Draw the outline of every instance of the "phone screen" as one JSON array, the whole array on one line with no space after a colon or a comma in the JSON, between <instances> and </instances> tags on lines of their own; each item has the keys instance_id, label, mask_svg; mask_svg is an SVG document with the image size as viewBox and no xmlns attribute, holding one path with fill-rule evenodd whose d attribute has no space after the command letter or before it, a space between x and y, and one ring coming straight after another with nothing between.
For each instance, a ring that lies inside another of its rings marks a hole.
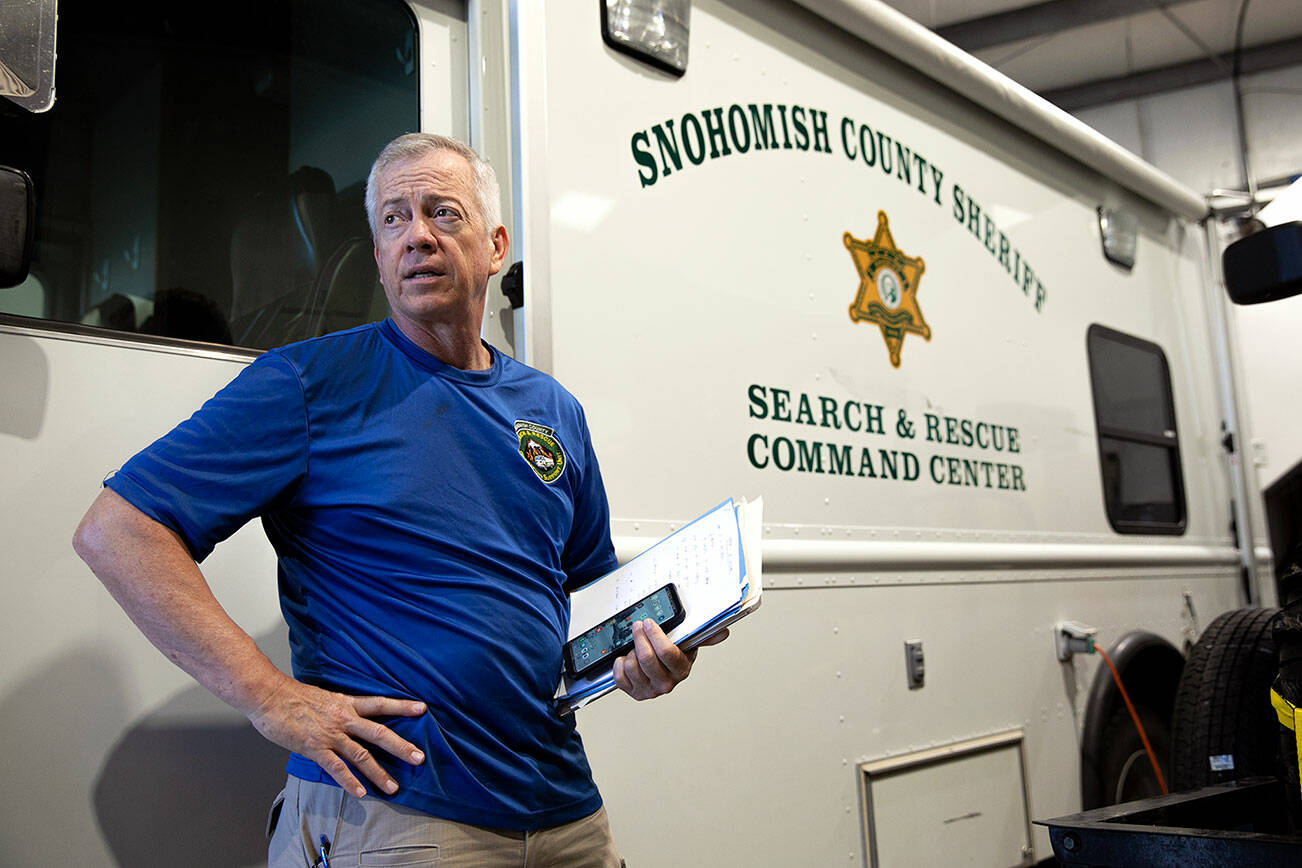
<instances>
[{"instance_id":1,"label":"phone screen","mask_svg":"<svg viewBox=\"0 0 1302 868\"><path fill-rule=\"evenodd\" d=\"M632 646L632 623L649 618L666 630L681 622L684 613L672 583L663 587L614 616L570 641L565 647L567 667L573 675L580 675L627 652Z\"/></svg>"}]
</instances>

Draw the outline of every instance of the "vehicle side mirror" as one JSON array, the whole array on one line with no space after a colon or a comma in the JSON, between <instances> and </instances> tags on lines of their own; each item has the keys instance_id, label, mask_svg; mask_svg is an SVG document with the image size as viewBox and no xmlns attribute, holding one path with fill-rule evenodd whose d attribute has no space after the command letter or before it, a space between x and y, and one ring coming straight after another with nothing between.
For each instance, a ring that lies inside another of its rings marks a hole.
<instances>
[{"instance_id":1,"label":"vehicle side mirror","mask_svg":"<svg viewBox=\"0 0 1302 868\"><path fill-rule=\"evenodd\" d=\"M35 202L34 190L31 180L27 174L19 170L0 165L0 288L8 288L23 282L27 277L33 246Z\"/></svg>"},{"instance_id":2,"label":"vehicle side mirror","mask_svg":"<svg viewBox=\"0 0 1302 868\"><path fill-rule=\"evenodd\" d=\"M1228 246L1224 252L1222 262L1226 289L1232 301L1238 304L1254 304L1284 299L1302 292L1302 222L1295 221L1278 225L1245 237Z\"/></svg>"}]
</instances>

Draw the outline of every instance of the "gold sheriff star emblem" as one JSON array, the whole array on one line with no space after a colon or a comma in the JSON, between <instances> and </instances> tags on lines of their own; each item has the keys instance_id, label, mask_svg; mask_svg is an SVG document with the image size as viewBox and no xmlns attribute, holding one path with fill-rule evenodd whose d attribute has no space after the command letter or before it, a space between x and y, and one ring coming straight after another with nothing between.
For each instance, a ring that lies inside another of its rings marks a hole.
<instances>
[{"instance_id":1,"label":"gold sheriff star emblem","mask_svg":"<svg viewBox=\"0 0 1302 868\"><path fill-rule=\"evenodd\" d=\"M886 212L879 211L876 232L871 241L859 241L847 231L842 238L860 275L860 281L856 298L849 308L849 316L853 322L872 322L880 327L893 366L899 368L901 361L901 350L905 334L911 332L929 341L932 331L924 320L916 299L919 281L925 269L923 258L908 257L897 248L890 231Z\"/></svg>"}]
</instances>

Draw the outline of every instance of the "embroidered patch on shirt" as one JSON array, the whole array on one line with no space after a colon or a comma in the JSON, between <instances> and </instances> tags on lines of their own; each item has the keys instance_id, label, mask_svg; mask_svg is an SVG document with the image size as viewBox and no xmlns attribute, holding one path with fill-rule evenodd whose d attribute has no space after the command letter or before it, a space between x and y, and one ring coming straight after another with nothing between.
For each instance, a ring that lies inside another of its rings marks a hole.
<instances>
[{"instance_id":1,"label":"embroidered patch on shirt","mask_svg":"<svg viewBox=\"0 0 1302 868\"><path fill-rule=\"evenodd\" d=\"M560 444L554 435L554 429L534 422L518 420L513 423L518 440L518 452L544 483L551 484L561 477L566 465L566 456Z\"/></svg>"}]
</instances>

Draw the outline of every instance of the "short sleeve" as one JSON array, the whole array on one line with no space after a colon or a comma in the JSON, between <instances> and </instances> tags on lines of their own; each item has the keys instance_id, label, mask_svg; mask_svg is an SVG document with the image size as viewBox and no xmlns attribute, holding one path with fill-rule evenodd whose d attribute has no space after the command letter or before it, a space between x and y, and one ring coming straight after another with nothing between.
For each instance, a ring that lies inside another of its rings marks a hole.
<instances>
[{"instance_id":1,"label":"short sleeve","mask_svg":"<svg viewBox=\"0 0 1302 868\"><path fill-rule=\"evenodd\" d=\"M583 471L575 495L575 509L571 532L562 552L562 564L567 577L566 590L571 591L610 572L618 565L610 535L610 519L608 502L598 463L586 423L580 410L580 417L584 452Z\"/></svg>"},{"instance_id":2,"label":"short sleeve","mask_svg":"<svg viewBox=\"0 0 1302 868\"><path fill-rule=\"evenodd\" d=\"M202 561L217 543L230 536L244 524L289 497L307 471L308 423L302 385L289 361L273 352L259 357L182 424L134 456L104 484L144 513L180 534L196 561Z\"/></svg>"}]
</instances>

